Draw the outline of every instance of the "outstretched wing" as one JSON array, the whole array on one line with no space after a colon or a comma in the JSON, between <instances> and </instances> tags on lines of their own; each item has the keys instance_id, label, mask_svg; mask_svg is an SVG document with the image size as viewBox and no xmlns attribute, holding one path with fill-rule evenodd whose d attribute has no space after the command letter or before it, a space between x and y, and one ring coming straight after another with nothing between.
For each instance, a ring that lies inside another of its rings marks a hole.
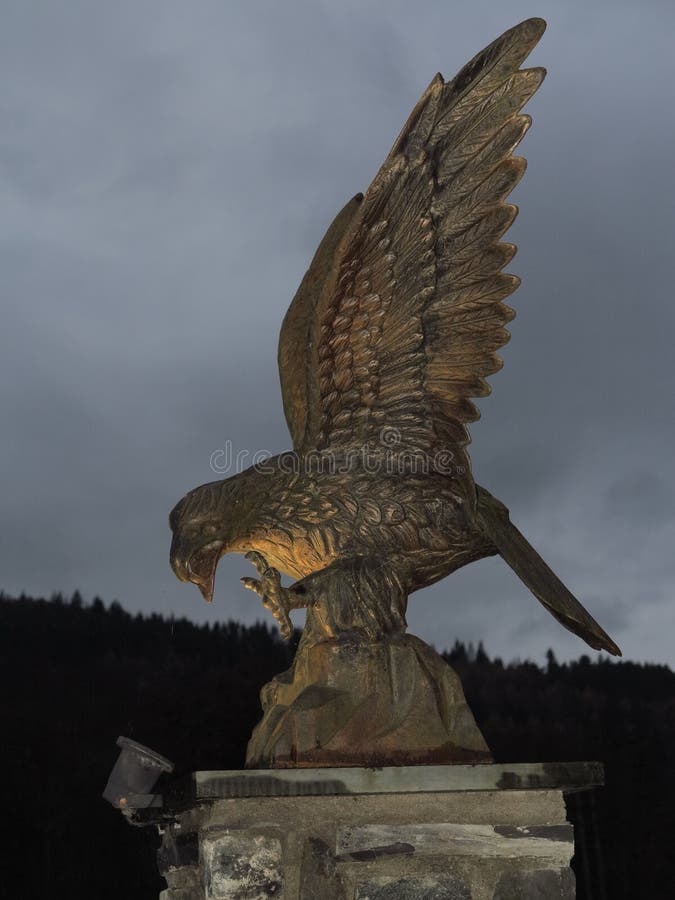
<instances>
[{"instance_id":1,"label":"outstretched wing","mask_svg":"<svg viewBox=\"0 0 675 900\"><path fill-rule=\"evenodd\" d=\"M542 19L529 19L505 33L477 56L448 84L438 74L420 99L363 200L348 205L330 229L288 314L281 336L280 357L284 403L296 449L353 446L375 440L384 427L398 430L402 446L428 449L469 443L465 425L480 416L470 399L490 393L484 378L502 367L496 352L509 338L504 326L514 314L502 301L519 286L517 277L500 273L516 248L499 240L516 215L517 207L503 202L525 171L525 161L511 155L532 121L518 112L543 81L544 69L518 69L546 28Z\"/></svg>"},{"instance_id":2,"label":"outstretched wing","mask_svg":"<svg viewBox=\"0 0 675 900\"><path fill-rule=\"evenodd\" d=\"M278 359L284 410L295 448L299 449L305 441L311 387L315 379L311 367L313 362L311 348L317 315L317 306L327 282L331 283L336 261L338 246L350 224L354 222L363 194L357 194L340 212L330 226L320 244L283 321L279 340Z\"/></svg>"}]
</instances>

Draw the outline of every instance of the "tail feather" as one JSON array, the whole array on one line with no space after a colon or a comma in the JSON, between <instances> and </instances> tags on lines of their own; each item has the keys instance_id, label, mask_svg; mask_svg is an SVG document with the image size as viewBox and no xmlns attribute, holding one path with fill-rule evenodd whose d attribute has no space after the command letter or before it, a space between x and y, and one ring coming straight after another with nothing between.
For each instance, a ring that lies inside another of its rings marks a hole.
<instances>
[{"instance_id":1,"label":"tail feather","mask_svg":"<svg viewBox=\"0 0 675 900\"><path fill-rule=\"evenodd\" d=\"M507 508L483 488L477 485L477 520L480 527L495 545L499 553L542 604L563 626L581 638L594 649L606 651L614 656L621 656L620 649L548 566L515 526L510 521Z\"/></svg>"}]
</instances>

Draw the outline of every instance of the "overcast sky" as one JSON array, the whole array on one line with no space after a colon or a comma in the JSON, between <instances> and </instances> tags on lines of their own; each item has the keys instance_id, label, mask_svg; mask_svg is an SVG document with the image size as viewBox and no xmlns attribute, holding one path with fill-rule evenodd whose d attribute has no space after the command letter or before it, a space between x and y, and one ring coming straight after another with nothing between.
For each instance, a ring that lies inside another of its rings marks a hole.
<instances>
[{"instance_id":1,"label":"overcast sky","mask_svg":"<svg viewBox=\"0 0 675 900\"><path fill-rule=\"evenodd\" d=\"M502 31L530 15L544 16L550 26L530 62L548 67L548 79L527 109L535 123L521 147L530 167L513 197L522 211L509 236L521 249L508 269L523 277L504 366L471 434L475 478L509 505L513 520L631 658L675 663L674 308L675 6L665 2L466 2L314 0L224 2L3 0L0 35L1 471L0 587L42 596L61 590L203 621L232 617L249 622L268 615L236 579L252 572L241 556L221 561L214 606L206 606L195 587L178 583L168 567L168 511L189 488L213 479L210 455L231 440L234 451L288 448L276 367L276 344L281 320L326 225L350 195L367 187L418 96L437 70L448 78ZM493 655L541 659L549 645L563 658L588 650L549 616L499 557L474 564L410 599L410 630L444 648L456 638L483 642Z\"/></svg>"}]
</instances>

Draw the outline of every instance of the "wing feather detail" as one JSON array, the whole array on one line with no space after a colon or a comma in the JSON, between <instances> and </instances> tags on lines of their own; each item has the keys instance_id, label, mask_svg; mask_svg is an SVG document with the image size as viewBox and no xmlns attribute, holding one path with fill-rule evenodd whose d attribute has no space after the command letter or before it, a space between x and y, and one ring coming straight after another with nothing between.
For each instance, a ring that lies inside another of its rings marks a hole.
<instances>
[{"instance_id":1,"label":"wing feather detail","mask_svg":"<svg viewBox=\"0 0 675 900\"><path fill-rule=\"evenodd\" d=\"M465 425L479 416L471 398L489 394L486 378L502 367L497 352L509 338L505 326L515 314L503 301L518 287L519 278L501 273L515 253L515 246L500 240L517 215L517 207L504 201L525 172L525 159L511 155L531 125L530 117L519 113L546 75L542 68L518 69L546 28L541 19L529 19L509 31L480 53L448 84L438 74L421 97L367 193L329 248L335 258L312 283L313 299L302 306L307 347L302 388L297 374L285 380L294 387L294 401L284 407L305 403L305 412L287 415L297 449L376 444L382 428L398 429L403 446L430 450L451 445L460 449L470 442Z\"/></svg>"},{"instance_id":2,"label":"wing feather detail","mask_svg":"<svg viewBox=\"0 0 675 900\"><path fill-rule=\"evenodd\" d=\"M363 195L358 193L345 206L336 217L325 234L285 316L280 333L278 356L284 411L295 448L301 448L308 430L308 412L312 399L312 387L316 362L310 350L314 329L314 322L319 314L316 308L326 284L332 282L335 268L338 244L354 219Z\"/></svg>"}]
</instances>

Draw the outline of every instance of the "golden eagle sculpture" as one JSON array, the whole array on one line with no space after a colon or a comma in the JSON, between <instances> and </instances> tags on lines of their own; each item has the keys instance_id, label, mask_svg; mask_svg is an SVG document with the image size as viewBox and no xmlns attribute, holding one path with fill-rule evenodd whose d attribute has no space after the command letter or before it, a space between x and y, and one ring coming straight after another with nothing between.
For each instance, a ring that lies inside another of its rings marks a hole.
<instances>
[{"instance_id":1,"label":"golden eagle sculpture","mask_svg":"<svg viewBox=\"0 0 675 900\"><path fill-rule=\"evenodd\" d=\"M485 379L502 367L497 352L509 337L506 327L515 314L504 302L520 284L516 275L502 273L517 248L501 240L518 210L504 200L525 173L525 160L512 154L532 122L521 110L544 80L544 68L519 68L545 30L545 22L534 17L512 28L486 48L447 83L438 73L421 97L368 190L351 198L327 230L284 320L278 347L284 409L295 450L226 479L188 492L171 513L171 565L179 578L196 584L211 601L217 560L227 552L247 554L260 577L242 579L274 614L285 637L291 634L289 610L307 607L307 622L293 669L265 687L262 697L266 715L249 744L248 765L320 765L489 759L453 672L422 641L404 633L407 596L478 559L499 553L552 615L593 648L619 654L618 647L544 562L509 519L506 507L474 482L469 459L467 425L480 415L470 399L490 393ZM435 690L436 708L422 719L419 713ZM297 580L290 588L281 585L280 571Z\"/></svg>"}]
</instances>

